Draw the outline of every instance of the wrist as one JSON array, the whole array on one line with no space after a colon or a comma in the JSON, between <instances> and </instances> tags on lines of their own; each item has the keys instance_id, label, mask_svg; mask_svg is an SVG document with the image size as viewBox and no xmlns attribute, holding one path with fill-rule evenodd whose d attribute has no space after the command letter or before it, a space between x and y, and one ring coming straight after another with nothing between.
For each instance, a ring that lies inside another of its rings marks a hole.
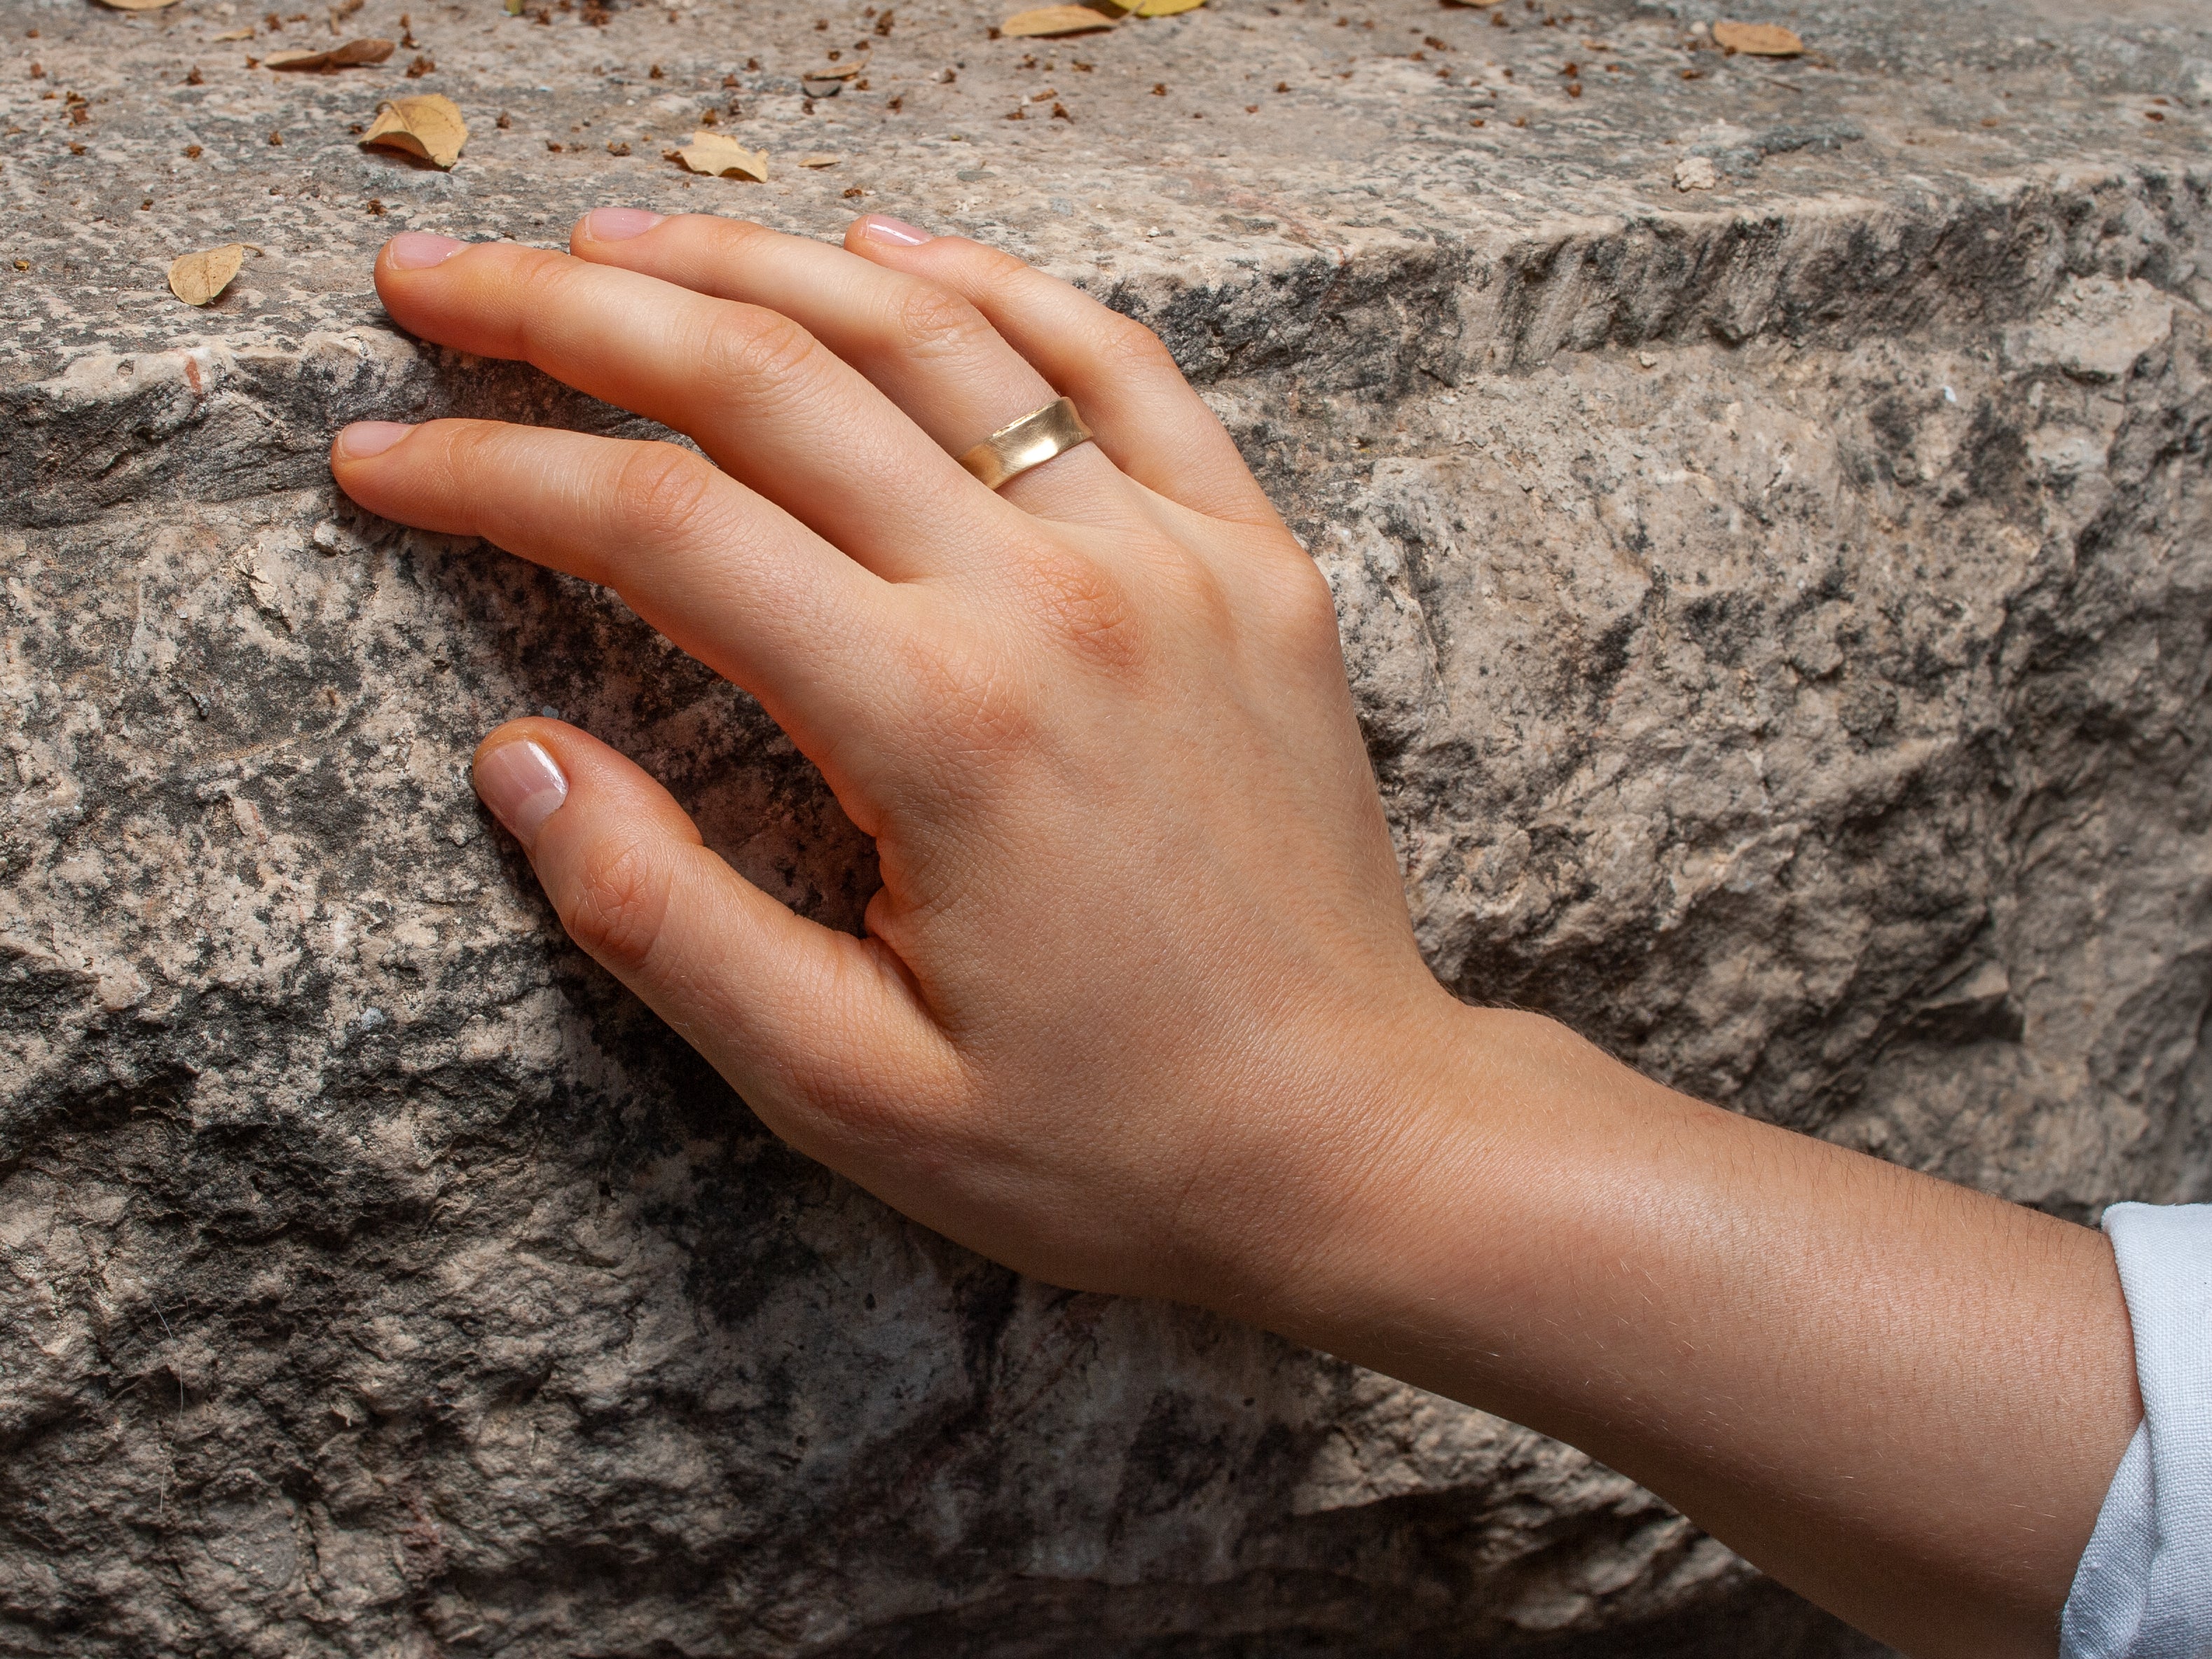
<instances>
[{"instance_id":1,"label":"wrist","mask_svg":"<svg viewBox=\"0 0 2212 1659\"><path fill-rule=\"evenodd\" d=\"M1547 1114L1531 1109L1532 1086L1558 1075L1564 1061L1601 1055L1545 1017L1465 1006L1433 981L1352 1043L1334 1024L1325 1036L1333 1051L1329 1064L1306 1068L1316 1080L1301 1109L1269 1113L1269 1149L1242 1185L1257 1197L1248 1218L1227 1230L1231 1243L1204 1252L1187 1300L1418 1382L1429 1382L1419 1347L1461 1348L1455 1329L1480 1314L1481 1267L1512 1221L1516 1196L1525 1198Z\"/></svg>"},{"instance_id":2,"label":"wrist","mask_svg":"<svg viewBox=\"0 0 2212 1659\"><path fill-rule=\"evenodd\" d=\"M1290 1337L1566 1440L1665 1498L1783 1582L1891 1640L1911 1640L1932 1652L2029 1651L1990 1633L2040 1629L2054 1617L2137 1413L2126 1317L2104 1240L2087 1230L1692 1100L1638 1076L1549 1019L1515 1012L1460 1008L1390 1072L1395 1109L1379 1116L1362 1160L1273 1281L1233 1313Z\"/></svg>"}]
</instances>

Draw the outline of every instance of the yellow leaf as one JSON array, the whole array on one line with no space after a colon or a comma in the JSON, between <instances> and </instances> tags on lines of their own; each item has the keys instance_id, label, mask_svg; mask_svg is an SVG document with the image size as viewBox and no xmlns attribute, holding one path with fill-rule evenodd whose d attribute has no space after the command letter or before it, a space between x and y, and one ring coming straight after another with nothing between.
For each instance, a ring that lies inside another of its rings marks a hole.
<instances>
[{"instance_id":1,"label":"yellow leaf","mask_svg":"<svg viewBox=\"0 0 2212 1659\"><path fill-rule=\"evenodd\" d=\"M441 169L448 169L455 163L468 137L468 129L456 104L441 94L400 98L383 103L369 129L358 141L362 147L382 147L423 159Z\"/></svg>"},{"instance_id":2,"label":"yellow leaf","mask_svg":"<svg viewBox=\"0 0 2212 1659\"><path fill-rule=\"evenodd\" d=\"M1142 0L1136 9L1136 15L1141 17L1151 18L1172 15L1194 9L1204 3L1204 0Z\"/></svg>"},{"instance_id":3,"label":"yellow leaf","mask_svg":"<svg viewBox=\"0 0 2212 1659\"><path fill-rule=\"evenodd\" d=\"M702 130L694 131L690 145L664 152L665 158L678 161L693 173L718 177L741 177L764 183L768 176L768 152L750 150L727 137Z\"/></svg>"},{"instance_id":4,"label":"yellow leaf","mask_svg":"<svg viewBox=\"0 0 2212 1659\"><path fill-rule=\"evenodd\" d=\"M1744 54L1776 57L1793 57L1802 54L1805 49L1802 39L1790 29L1778 25L1718 21L1711 26L1713 38L1719 46Z\"/></svg>"},{"instance_id":5,"label":"yellow leaf","mask_svg":"<svg viewBox=\"0 0 2212 1659\"><path fill-rule=\"evenodd\" d=\"M1000 26L1001 35L1012 38L1060 36L1112 27L1112 21L1088 6L1060 3L1023 11L1008 17Z\"/></svg>"},{"instance_id":6,"label":"yellow leaf","mask_svg":"<svg viewBox=\"0 0 2212 1659\"><path fill-rule=\"evenodd\" d=\"M382 63L392 56L395 43L388 40L363 38L355 40L331 48L281 52L270 54L263 59L263 66L273 70L317 71L333 70L339 68Z\"/></svg>"},{"instance_id":7,"label":"yellow leaf","mask_svg":"<svg viewBox=\"0 0 2212 1659\"><path fill-rule=\"evenodd\" d=\"M194 306L206 306L216 299L240 270L246 252L245 246L234 243L182 255L172 263L167 272L168 286L179 300Z\"/></svg>"}]
</instances>

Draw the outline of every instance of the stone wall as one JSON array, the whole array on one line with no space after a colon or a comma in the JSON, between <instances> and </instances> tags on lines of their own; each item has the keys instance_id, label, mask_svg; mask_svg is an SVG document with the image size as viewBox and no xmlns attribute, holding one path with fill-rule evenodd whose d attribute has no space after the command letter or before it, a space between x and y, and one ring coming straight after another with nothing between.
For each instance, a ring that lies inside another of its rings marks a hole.
<instances>
[{"instance_id":1,"label":"stone wall","mask_svg":"<svg viewBox=\"0 0 2212 1659\"><path fill-rule=\"evenodd\" d=\"M2084 23L2057 6L1779 5L1811 53L1767 64L1712 52L1696 5L1472 9L1237 1L1063 43L992 41L971 3L767 15L705 3L510 18L484 0L415 8L405 25L438 67L275 78L244 55L402 27L392 3L223 43L252 14L191 0L149 16L9 0L0 76L5 500L0 500L0 1653L80 1655L1812 1654L1864 1653L1630 1483L1529 1432L1217 1320L1024 1282L936 1239L779 1146L686 1049L562 939L523 865L474 804L464 764L485 726L547 708L636 755L748 876L826 921L858 925L871 852L775 728L600 593L498 554L365 520L327 485L327 434L350 417L472 411L622 430L637 424L516 369L417 347L383 319L365 279L374 243L402 226L546 240L599 201L746 214L823 235L869 207L1006 242L1162 330L1332 578L1356 690L1431 961L1465 995L1547 1008L1651 1071L1717 1100L2081 1218L2112 1199L2212 1194L2212 791L2203 714L2212 617L2209 30L2189 6L2132 0ZM450 94L475 131L450 175L357 150L346 130L396 92ZM657 157L706 111L777 158L768 185L686 179ZM191 312L161 285L175 252L237 239L258 249L223 301ZM805 104L799 72L866 43L868 85ZM1713 163L1715 190L1675 189L1683 156Z\"/></svg>"}]
</instances>

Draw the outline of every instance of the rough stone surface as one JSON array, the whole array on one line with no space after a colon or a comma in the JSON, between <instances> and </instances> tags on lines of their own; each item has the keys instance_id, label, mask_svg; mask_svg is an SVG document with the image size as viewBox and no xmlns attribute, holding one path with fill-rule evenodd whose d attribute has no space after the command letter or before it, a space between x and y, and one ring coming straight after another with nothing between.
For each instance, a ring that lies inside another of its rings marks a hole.
<instances>
[{"instance_id":1,"label":"rough stone surface","mask_svg":"<svg viewBox=\"0 0 2212 1659\"><path fill-rule=\"evenodd\" d=\"M1240 0L1077 41L994 43L970 3L759 16L714 3L508 17L485 0L414 6L411 46L380 69L279 79L244 58L338 36L322 17L224 44L252 10L192 0L154 15L0 0L0 396L9 430L0 511L0 729L10 754L0 884L0 1653L76 1655L1812 1654L1865 1653L1627 1482L1528 1432L1218 1321L1024 1283L904 1223L769 1139L717 1080L558 936L524 868L474 805L461 767L489 723L550 708L628 749L669 783L741 870L817 917L854 926L872 881L869 850L773 726L600 594L477 546L395 532L333 498L321 456L342 419L467 410L610 428L635 424L520 371L416 347L383 319L365 279L374 242L404 226L545 240L600 201L732 212L827 235L862 207L1000 240L1161 328L1324 565L1431 958L1464 994L1549 1008L1652 1071L1720 1101L2080 1217L2112 1198L2212 1196L2212 777L2207 769L2212 27L2184 0L1773 5L1813 47L1796 63L1722 57L1700 4L1439 9L1409 0ZM474 129L451 175L357 150L346 130L398 90L447 92ZM777 160L768 185L686 179L657 157L706 110ZM176 252L234 240L258 250L221 302L190 312L161 283ZM799 76L836 48L868 82L805 109ZM369 0L342 33L400 35L395 0Z\"/></svg>"}]
</instances>

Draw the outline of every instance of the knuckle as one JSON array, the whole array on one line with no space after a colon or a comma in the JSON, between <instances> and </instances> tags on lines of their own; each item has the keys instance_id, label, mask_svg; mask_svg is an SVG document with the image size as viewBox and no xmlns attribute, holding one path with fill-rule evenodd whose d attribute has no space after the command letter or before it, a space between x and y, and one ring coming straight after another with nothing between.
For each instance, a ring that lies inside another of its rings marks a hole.
<instances>
[{"instance_id":1,"label":"knuckle","mask_svg":"<svg viewBox=\"0 0 2212 1659\"><path fill-rule=\"evenodd\" d=\"M1109 313L1101 326L1097 346L1097 356L1110 366L1123 372L1149 375L1170 374L1181 378L1181 370L1166 345L1152 330L1118 313Z\"/></svg>"},{"instance_id":2,"label":"knuckle","mask_svg":"<svg viewBox=\"0 0 2212 1659\"><path fill-rule=\"evenodd\" d=\"M980 313L964 299L933 283L917 282L908 285L894 303L889 320L890 346L901 352L927 358L949 357L971 350L981 343L988 330Z\"/></svg>"},{"instance_id":3,"label":"knuckle","mask_svg":"<svg viewBox=\"0 0 2212 1659\"><path fill-rule=\"evenodd\" d=\"M537 250L526 250L528 256L514 261L503 277L509 309L527 349L539 343L539 322L568 315L572 309L571 294L585 270L574 261Z\"/></svg>"},{"instance_id":4,"label":"knuckle","mask_svg":"<svg viewBox=\"0 0 2212 1659\"><path fill-rule=\"evenodd\" d=\"M1039 720L1035 703L1005 653L977 641L963 649L950 649L941 641L915 643L911 668L914 683L923 694L917 705L927 709L928 748L948 767L964 773L978 762L1027 752L1040 741Z\"/></svg>"},{"instance_id":5,"label":"knuckle","mask_svg":"<svg viewBox=\"0 0 2212 1659\"><path fill-rule=\"evenodd\" d=\"M1097 666L1110 670L1128 670L1146 655L1139 607L1125 583L1097 561L1078 555L1047 552L1027 558L1018 568L1017 591L1026 616L1055 644Z\"/></svg>"},{"instance_id":6,"label":"knuckle","mask_svg":"<svg viewBox=\"0 0 2212 1659\"><path fill-rule=\"evenodd\" d=\"M703 215L687 218L687 222L706 232L706 245L716 259L731 262L750 259L758 255L764 246L779 240L780 234L754 222Z\"/></svg>"},{"instance_id":7,"label":"knuckle","mask_svg":"<svg viewBox=\"0 0 2212 1659\"><path fill-rule=\"evenodd\" d=\"M966 246L976 270L984 282L994 285L1018 283L1039 274L1030 264L1003 248L985 242L969 242Z\"/></svg>"},{"instance_id":8,"label":"knuckle","mask_svg":"<svg viewBox=\"0 0 2212 1659\"><path fill-rule=\"evenodd\" d=\"M655 442L639 445L623 460L614 483L613 495L620 522L626 530L650 540L672 539L693 527L703 513L716 478L705 462L672 444Z\"/></svg>"},{"instance_id":9,"label":"knuckle","mask_svg":"<svg viewBox=\"0 0 2212 1659\"><path fill-rule=\"evenodd\" d=\"M719 313L708 325L701 344L701 361L709 380L756 397L785 389L803 375L818 348L812 336L800 325L777 313L755 307L732 307Z\"/></svg>"},{"instance_id":10,"label":"knuckle","mask_svg":"<svg viewBox=\"0 0 2212 1659\"><path fill-rule=\"evenodd\" d=\"M447 493L459 495L468 491L472 480L478 483L496 471L504 471L506 433L496 425L478 421L448 419L432 423L431 428L440 440L437 453L437 481Z\"/></svg>"},{"instance_id":11,"label":"knuckle","mask_svg":"<svg viewBox=\"0 0 2212 1659\"><path fill-rule=\"evenodd\" d=\"M1285 631L1301 643L1324 642L1330 652L1339 650L1339 623L1333 592L1319 567L1304 553L1294 550L1269 574L1277 611Z\"/></svg>"},{"instance_id":12,"label":"knuckle","mask_svg":"<svg viewBox=\"0 0 2212 1659\"><path fill-rule=\"evenodd\" d=\"M1005 250L978 243L969 243L965 250L967 263L962 278L969 291L983 294L988 301L1002 303L1014 301L1041 276L1032 265Z\"/></svg>"},{"instance_id":13,"label":"knuckle","mask_svg":"<svg viewBox=\"0 0 2212 1659\"><path fill-rule=\"evenodd\" d=\"M605 838L594 842L583 853L561 911L564 926L580 947L618 974L636 970L647 962L660 935L666 914L670 888L670 874L643 842L635 838Z\"/></svg>"},{"instance_id":14,"label":"knuckle","mask_svg":"<svg viewBox=\"0 0 2212 1659\"><path fill-rule=\"evenodd\" d=\"M1271 565L1262 576L1265 610L1271 629L1285 649L1298 659L1312 665L1340 667L1342 647L1334 595L1321 569L1304 553L1295 550Z\"/></svg>"}]
</instances>

